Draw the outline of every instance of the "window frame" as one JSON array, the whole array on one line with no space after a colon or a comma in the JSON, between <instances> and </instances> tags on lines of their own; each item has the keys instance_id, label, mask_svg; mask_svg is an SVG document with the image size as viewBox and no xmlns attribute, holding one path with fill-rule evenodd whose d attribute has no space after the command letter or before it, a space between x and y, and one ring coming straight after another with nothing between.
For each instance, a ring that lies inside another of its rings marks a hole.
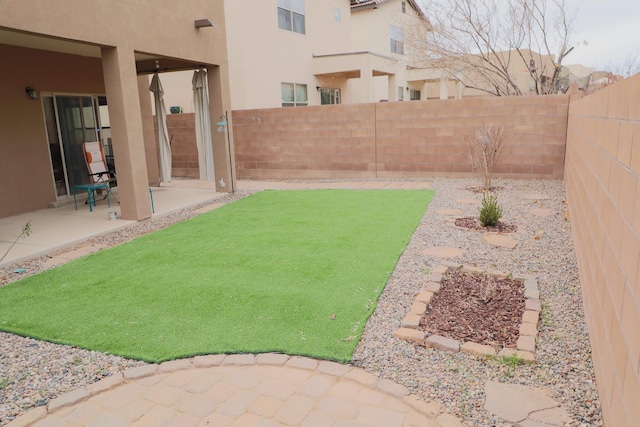
<instances>
[{"instance_id":1,"label":"window frame","mask_svg":"<svg viewBox=\"0 0 640 427\"><path fill-rule=\"evenodd\" d=\"M306 34L306 16L304 0L278 0L278 4L277 8L278 14L278 28L300 34Z\"/></svg>"},{"instance_id":2,"label":"window frame","mask_svg":"<svg viewBox=\"0 0 640 427\"><path fill-rule=\"evenodd\" d=\"M421 100L421 90L414 89L410 89L410 101L417 101Z\"/></svg>"},{"instance_id":3,"label":"window frame","mask_svg":"<svg viewBox=\"0 0 640 427\"><path fill-rule=\"evenodd\" d=\"M395 54L404 55L404 32L402 27L398 27L390 24L390 51Z\"/></svg>"},{"instance_id":4,"label":"window frame","mask_svg":"<svg viewBox=\"0 0 640 427\"><path fill-rule=\"evenodd\" d=\"M306 84L285 82L281 82L281 107L293 107L308 106L308 85ZM283 90L286 85L291 85L293 90L292 91L292 100L285 100ZM304 94L306 98L303 102L298 100L298 94L302 92L302 88L304 88ZM300 87L300 91L296 90Z\"/></svg>"},{"instance_id":5,"label":"window frame","mask_svg":"<svg viewBox=\"0 0 640 427\"><path fill-rule=\"evenodd\" d=\"M339 88L335 88L321 87L319 89L320 95L321 105L337 105L341 104L341 91ZM323 93L328 92L329 100L333 100L337 102L323 103Z\"/></svg>"},{"instance_id":6,"label":"window frame","mask_svg":"<svg viewBox=\"0 0 640 427\"><path fill-rule=\"evenodd\" d=\"M404 101L404 87L400 86L398 86L398 101Z\"/></svg>"}]
</instances>

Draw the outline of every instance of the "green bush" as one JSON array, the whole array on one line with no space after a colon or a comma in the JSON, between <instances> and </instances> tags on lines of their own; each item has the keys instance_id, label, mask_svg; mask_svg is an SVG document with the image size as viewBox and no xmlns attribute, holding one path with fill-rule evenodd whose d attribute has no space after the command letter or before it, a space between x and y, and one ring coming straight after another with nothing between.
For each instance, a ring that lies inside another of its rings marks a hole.
<instances>
[{"instance_id":1,"label":"green bush","mask_svg":"<svg viewBox=\"0 0 640 427\"><path fill-rule=\"evenodd\" d=\"M483 196L482 207L478 209L480 210L479 217L480 223L484 226L496 226L498 222L502 216L503 212L502 208L497 202L497 194L492 194L486 191Z\"/></svg>"}]
</instances>

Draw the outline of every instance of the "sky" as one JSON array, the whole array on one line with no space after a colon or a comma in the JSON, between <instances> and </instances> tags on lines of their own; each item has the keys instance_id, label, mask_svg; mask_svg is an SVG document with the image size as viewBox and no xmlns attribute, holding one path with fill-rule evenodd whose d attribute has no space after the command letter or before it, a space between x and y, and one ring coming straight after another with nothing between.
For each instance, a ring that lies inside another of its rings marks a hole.
<instances>
[{"instance_id":1,"label":"sky","mask_svg":"<svg viewBox=\"0 0 640 427\"><path fill-rule=\"evenodd\" d=\"M575 24L575 49L564 59L563 64L580 64L603 69L612 66L617 62L623 60L634 48L640 50L640 0L567 0L568 5L572 8L578 8Z\"/></svg>"}]
</instances>

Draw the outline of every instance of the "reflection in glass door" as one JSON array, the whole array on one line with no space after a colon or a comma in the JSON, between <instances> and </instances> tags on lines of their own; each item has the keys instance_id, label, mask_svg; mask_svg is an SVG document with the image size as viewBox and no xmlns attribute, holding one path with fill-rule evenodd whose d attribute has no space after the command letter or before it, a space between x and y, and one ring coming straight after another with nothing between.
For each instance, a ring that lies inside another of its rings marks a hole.
<instances>
[{"instance_id":1,"label":"reflection in glass door","mask_svg":"<svg viewBox=\"0 0 640 427\"><path fill-rule=\"evenodd\" d=\"M54 95L52 96L43 96L44 110L46 122L53 173L58 198L68 196L73 186L91 182L88 173L83 146L83 142L93 142L98 140L98 123L96 119L96 109L93 96L66 96Z\"/></svg>"}]
</instances>

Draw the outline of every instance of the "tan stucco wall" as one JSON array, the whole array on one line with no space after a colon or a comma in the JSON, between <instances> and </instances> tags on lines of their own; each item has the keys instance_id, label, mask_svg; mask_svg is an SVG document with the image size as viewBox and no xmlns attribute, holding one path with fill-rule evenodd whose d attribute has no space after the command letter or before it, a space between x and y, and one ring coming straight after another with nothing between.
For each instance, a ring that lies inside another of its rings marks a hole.
<instances>
[{"instance_id":1,"label":"tan stucco wall","mask_svg":"<svg viewBox=\"0 0 640 427\"><path fill-rule=\"evenodd\" d=\"M104 88L100 60L56 53L0 45L0 63L5 64L12 63L11 67L4 67L0 81L0 174L0 218L32 210L45 208L56 199L41 99L42 92L53 92L75 94L104 94ZM25 89L28 85L41 91L39 100L31 100L26 96Z\"/></svg>"},{"instance_id":2,"label":"tan stucco wall","mask_svg":"<svg viewBox=\"0 0 640 427\"><path fill-rule=\"evenodd\" d=\"M41 0L3 0L0 4L0 27L4 27L107 46L123 46L139 52L156 53L175 58L212 63L224 62L226 48L224 18L224 9L221 2L204 0L185 2L177 2L170 0L116 0L107 2L96 0L57 0L53 2ZM218 28L194 29L193 21L202 18L208 18L218 23Z\"/></svg>"},{"instance_id":3,"label":"tan stucco wall","mask_svg":"<svg viewBox=\"0 0 640 427\"><path fill-rule=\"evenodd\" d=\"M566 171L565 179L572 229L577 256L585 311L592 347L592 353L605 426L636 426L640 417L640 179L640 74L571 103L569 112Z\"/></svg>"},{"instance_id":4,"label":"tan stucco wall","mask_svg":"<svg viewBox=\"0 0 640 427\"><path fill-rule=\"evenodd\" d=\"M225 6L229 52L230 89L232 109L273 108L281 106L281 82L307 84L309 105L320 105L320 95L315 86L338 88L344 87L344 82L331 79L318 79L312 75L312 55L348 52L351 43L349 1L341 0L305 1L305 15L306 33L302 34L280 29L278 25L277 0L256 0L248 2L226 0ZM191 71L170 76L163 80L167 105L183 106L183 112L192 112ZM334 7L341 10L341 22L334 21Z\"/></svg>"},{"instance_id":5,"label":"tan stucco wall","mask_svg":"<svg viewBox=\"0 0 640 427\"><path fill-rule=\"evenodd\" d=\"M397 59L405 65L415 60L417 54L412 51L416 45L409 39L424 28L418 21L418 15L406 1L406 14L402 12L402 0L392 0L381 4L375 9L371 8L353 11L351 25L352 50L357 51L370 51L390 56ZM404 29L404 54L400 55L391 52L390 39L390 25Z\"/></svg>"},{"instance_id":6,"label":"tan stucco wall","mask_svg":"<svg viewBox=\"0 0 640 427\"><path fill-rule=\"evenodd\" d=\"M35 0L7 0L0 2L0 43L40 49L21 56L8 56L2 61L19 79L34 75L29 83L20 81L0 98L0 111L28 101L23 88L28 84L40 90L88 94L102 93L107 96L123 218L142 220L152 215L147 186L157 172L154 162L148 158L155 155L150 136L148 96L144 79L137 76L141 60L158 58L161 72L173 61L182 61L180 66L202 65L215 72L215 78L211 82L211 116L218 117L230 108L226 48L226 33L223 2L203 0L180 2L165 0L112 1L107 3L96 0L61 0L54 2ZM21 165L24 157L10 146L12 137L33 140L38 136L42 151L29 153L31 158L37 158L46 173L33 178L37 183L25 202L21 201L11 208L0 208L0 217L40 207L55 200L51 171L45 134L41 131L35 134L43 123L41 102L32 102L3 130L8 136L0 135L0 150L6 150L12 157L4 157L3 162ZM215 162L228 165L228 142L215 134L213 140ZM207 18L217 23L217 28L194 28L194 20ZM71 53L59 67L56 59L51 61L52 51ZM216 180L223 178L229 183L229 166L216 169ZM0 182L1 194L30 193L8 188L8 182ZM24 173L10 176L14 180L24 179ZM87 82L96 82L97 88L87 87ZM54 78L55 85L41 84ZM94 66L86 70L87 62ZM23 129L16 127L21 122Z\"/></svg>"}]
</instances>

